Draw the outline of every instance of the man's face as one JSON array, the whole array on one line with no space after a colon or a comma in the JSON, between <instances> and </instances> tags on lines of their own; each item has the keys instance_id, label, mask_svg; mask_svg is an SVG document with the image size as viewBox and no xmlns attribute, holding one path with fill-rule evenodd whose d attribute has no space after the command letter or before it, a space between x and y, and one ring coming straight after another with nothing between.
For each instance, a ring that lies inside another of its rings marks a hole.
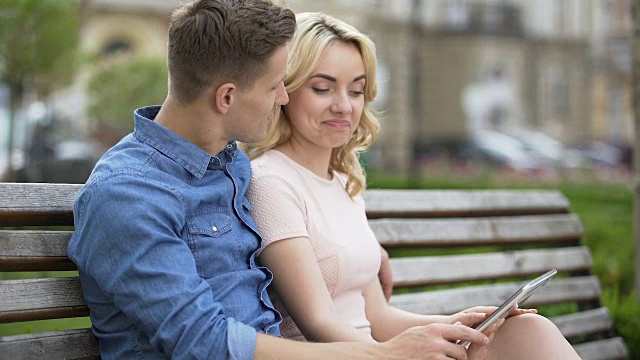
<instances>
[{"instance_id":1,"label":"man's face","mask_svg":"<svg viewBox=\"0 0 640 360\"><path fill-rule=\"evenodd\" d=\"M282 46L270 57L265 72L256 80L251 88L241 89L237 92L233 108L234 114L230 117L232 122L228 128L232 139L249 143L262 141L266 136L268 126L272 120L275 107L288 103L288 98L283 81L287 71L288 46Z\"/></svg>"}]
</instances>

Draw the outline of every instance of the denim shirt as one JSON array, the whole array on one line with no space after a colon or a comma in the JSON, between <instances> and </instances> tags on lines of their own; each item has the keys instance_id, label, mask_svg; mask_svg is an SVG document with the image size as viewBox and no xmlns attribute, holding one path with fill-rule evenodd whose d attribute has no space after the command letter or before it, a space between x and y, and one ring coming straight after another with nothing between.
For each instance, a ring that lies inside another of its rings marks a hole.
<instances>
[{"instance_id":1,"label":"denim shirt","mask_svg":"<svg viewBox=\"0 0 640 360\"><path fill-rule=\"evenodd\" d=\"M155 359L159 358L236 359L253 359L257 331L278 336L281 317L273 307L266 291L273 275L266 269L256 264L256 253L262 242L249 213L250 206L245 196L250 178L250 164L246 155L232 141L216 156L212 156L188 141L153 121L160 106L137 109L135 113L135 130L106 153L98 163L74 204L75 231L68 246L69 257L78 266L81 283L90 312L93 333L98 338L102 359Z\"/></svg>"}]
</instances>

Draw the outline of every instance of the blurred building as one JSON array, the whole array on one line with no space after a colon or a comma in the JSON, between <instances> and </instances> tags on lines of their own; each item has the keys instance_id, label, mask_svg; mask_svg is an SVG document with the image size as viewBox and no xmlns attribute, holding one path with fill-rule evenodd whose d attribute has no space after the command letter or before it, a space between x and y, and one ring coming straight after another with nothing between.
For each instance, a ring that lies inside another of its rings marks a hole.
<instances>
[{"instance_id":1,"label":"blurred building","mask_svg":"<svg viewBox=\"0 0 640 360\"><path fill-rule=\"evenodd\" d=\"M593 103L593 135L595 139L605 140L613 143L629 145L633 143L633 115L631 102L632 60L632 35L631 5L629 0L593 0L593 18L591 38L592 49Z\"/></svg>"},{"instance_id":2,"label":"blurred building","mask_svg":"<svg viewBox=\"0 0 640 360\"><path fill-rule=\"evenodd\" d=\"M162 58L166 57L166 49L169 20L169 13L183 1L176 0L79 0L81 17L80 38L80 48L84 55L96 66L104 66L110 58L123 55L151 57L156 56ZM67 88L56 92L50 102L56 112L63 115L72 122L74 127L85 134L91 132L90 123L87 119L86 109L91 100L87 98L87 92L85 86L93 68L86 66L79 70L74 83Z\"/></svg>"},{"instance_id":3,"label":"blurred building","mask_svg":"<svg viewBox=\"0 0 640 360\"><path fill-rule=\"evenodd\" d=\"M388 170L405 171L411 167L414 151L423 144L442 139L465 139L480 129L532 128L552 136L569 145L578 145L593 139L625 143L631 140L630 77L630 0L323 0L287 0L287 4L296 11L322 11L351 23L372 37L378 47L380 94L376 106L384 111L383 129L375 148L378 164ZM83 48L101 58L120 53L165 56L168 16L181 0L85 0L82 42Z\"/></svg>"},{"instance_id":4,"label":"blurred building","mask_svg":"<svg viewBox=\"0 0 640 360\"><path fill-rule=\"evenodd\" d=\"M381 59L389 67L389 78L404 77L407 82L418 81L411 91L419 93L420 99L411 101L411 95L388 104L388 108L399 106L419 110L406 113L408 133L418 132L414 142L417 147L444 139L458 141L484 129L499 130L524 127L540 130L566 143L575 144L590 138L590 93L583 91L590 88L589 50L590 30L588 19L591 11L588 1L580 0L498 1L418 0L377 2L379 9L374 13L386 15L375 17L374 24L386 24L381 28L372 30L381 49ZM415 38L421 45L417 54L412 54L411 46L395 45L396 49L385 49L385 44L408 44ZM382 146L395 148L403 142L394 135L381 139ZM406 70L416 66L405 62L413 56L415 64L419 64L417 80ZM403 164L402 159L396 158L385 163ZM390 111L394 122L398 121L395 110ZM394 14L392 20L385 14Z\"/></svg>"},{"instance_id":5,"label":"blurred building","mask_svg":"<svg viewBox=\"0 0 640 360\"><path fill-rule=\"evenodd\" d=\"M84 18L82 29L81 47L93 56L106 57L120 53L130 53L137 56L155 56L164 57L166 53L167 33L169 22L168 14L180 4L181 0L84 0Z\"/></svg>"},{"instance_id":6,"label":"blurred building","mask_svg":"<svg viewBox=\"0 0 640 360\"><path fill-rule=\"evenodd\" d=\"M535 129L560 140L570 146L583 146L594 139L623 145L632 143L632 128L630 99L631 45L630 2L626 0L374 0L358 2L360 19L356 22L362 30L372 35L379 49L379 57L384 68L385 98L380 105L387 113L378 145L385 169L406 170L410 165L413 151L408 144L420 148L422 144L450 139L454 141L471 136L478 129L501 130L516 127ZM324 10L342 18L348 9L332 9ZM312 9L303 1L299 1L301 9Z\"/></svg>"}]
</instances>

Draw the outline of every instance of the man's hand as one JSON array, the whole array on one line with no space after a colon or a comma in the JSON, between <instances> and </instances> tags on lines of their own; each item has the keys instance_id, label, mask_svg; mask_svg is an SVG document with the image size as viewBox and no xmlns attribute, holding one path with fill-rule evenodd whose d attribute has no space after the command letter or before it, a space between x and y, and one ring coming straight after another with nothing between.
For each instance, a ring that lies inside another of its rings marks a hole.
<instances>
[{"instance_id":1,"label":"man's hand","mask_svg":"<svg viewBox=\"0 0 640 360\"><path fill-rule=\"evenodd\" d=\"M378 275L382 288L385 297L388 302L392 294L393 286L393 278L391 269L390 265L389 256L387 252L384 248L380 247L381 251L381 262L379 271Z\"/></svg>"},{"instance_id":2,"label":"man's hand","mask_svg":"<svg viewBox=\"0 0 640 360\"><path fill-rule=\"evenodd\" d=\"M449 324L436 323L425 326L414 327L407 330L401 334L386 342L380 344L384 349L385 356L379 358L390 359L445 359L468 360L466 348L456 344L458 340L465 341L471 341L473 345L482 346L488 344L490 341L489 337L467 326L460 324Z\"/></svg>"}]
</instances>

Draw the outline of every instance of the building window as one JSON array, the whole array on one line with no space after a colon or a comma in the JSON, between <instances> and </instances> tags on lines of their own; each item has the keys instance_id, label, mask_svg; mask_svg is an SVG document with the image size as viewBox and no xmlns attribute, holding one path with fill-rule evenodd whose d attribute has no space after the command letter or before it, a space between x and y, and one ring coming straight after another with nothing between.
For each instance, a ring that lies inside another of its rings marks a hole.
<instances>
[{"instance_id":1,"label":"building window","mask_svg":"<svg viewBox=\"0 0 640 360\"><path fill-rule=\"evenodd\" d=\"M554 0L556 8L555 11L555 26L559 34L563 34L566 32L567 28L569 12L568 9L568 5L569 5L567 0Z\"/></svg>"},{"instance_id":2,"label":"building window","mask_svg":"<svg viewBox=\"0 0 640 360\"><path fill-rule=\"evenodd\" d=\"M102 51L102 57L107 58L116 55L133 54L133 48L128 40L121 39L117 39L109 42L107 44Z\"/></svg>"},{"instance_id":3,"label":"building window","mask_svg":"<svg viewBox=\"0 0 640 360\"><path fill-rule=\"evenodd\" d=\"M551 69L550 74L549 90L550 99L549 97L552 113L557 116L564 117L569 115L570 106L569 101L569 84L567 76L568 70L565 66L556 66Z\"/></svg>"},{"instance_id":4,"label":"building window","mask_svg":"<svg viewBox=\"0 0 640 360\"><path fill-rule=\"evenodd\" d=\"M464 0L450 0L443 4L445 7L444 12L445 26L451 29L457 29L462 30L468 28L469 15L467 5Z\"/></svg>"}]
</instances>

